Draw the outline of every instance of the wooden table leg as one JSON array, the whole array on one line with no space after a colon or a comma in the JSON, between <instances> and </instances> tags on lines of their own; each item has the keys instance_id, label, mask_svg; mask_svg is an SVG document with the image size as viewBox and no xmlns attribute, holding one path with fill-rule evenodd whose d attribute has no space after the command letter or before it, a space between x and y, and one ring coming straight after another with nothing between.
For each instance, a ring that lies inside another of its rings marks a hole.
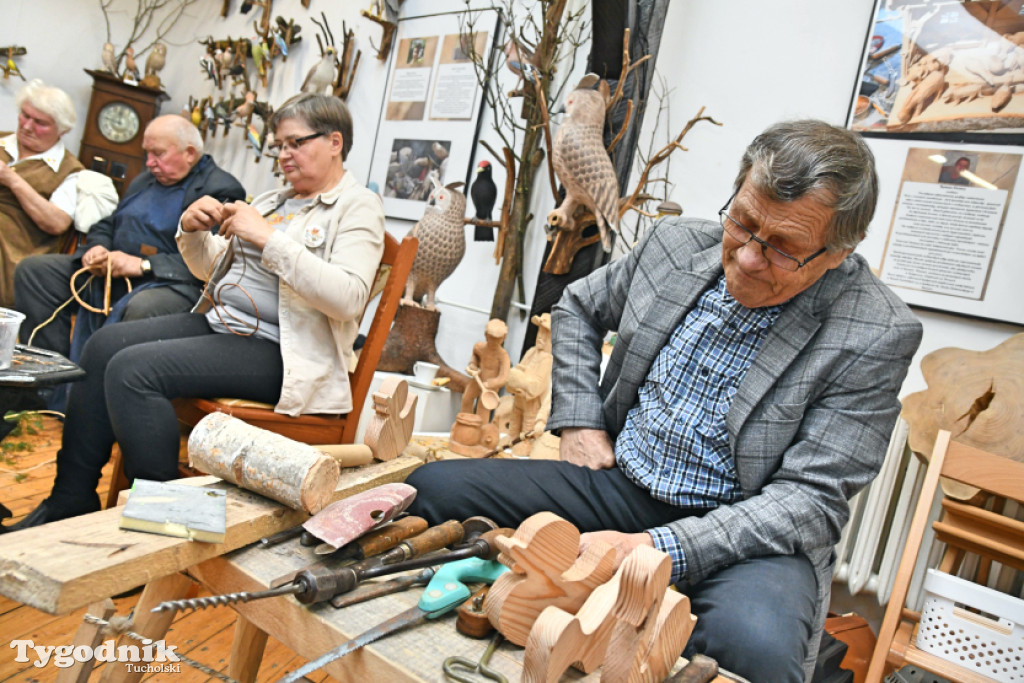
<instances>
[{"instance_id":1,"label":"wooden table leg","mask_svg":"<svg viewBox=\"0 0 1024 683\"><path fill-rule=\"evenodd\" d=\"M245 616L238 614L236 621L232 646L229 663L229 676L241 683L253 683L256 679L267 641L268 634L248 620Z\"/></svg>"},{"instance_id":2,"label":"wooden table leg","mask_svg":"<svg viewBox=\"0 0 1024 683\"><path fill-rule=\"evenodd\" d=\"M68 668L60 669L56 679L57 683L86 683L94 667L95 660L91 659L83 662L76 660L74 664ZM93 650L100 644L103 639L102 626L88 621L83 620L73 640L73 646L76 648L83 645L88 646ZM110 597L89 606L85 615L91 615L107 621L116 609L114 604Z\"/></svg>"},{"instance_id":3,"label":"wooden table leg","mask_svg":"<svg viewBox=\"0 0 1024 683\"><path fill-rule=\"evenodd\" d=\"M179 572L159 579L146 585L135 608L135 619L131 630L154 641L163 639L177 613L172 611L153 614L150 610L162 601L181 599L187 594L192 584L191 579ZM144 671L133 671L127 662L110 662L105 666L101 679L101 683L134 683L142 678ZM122 636L118 644L142 646L139 642ZM137 666L145 662L135 662Z\"/></svg>"}]
</instances>

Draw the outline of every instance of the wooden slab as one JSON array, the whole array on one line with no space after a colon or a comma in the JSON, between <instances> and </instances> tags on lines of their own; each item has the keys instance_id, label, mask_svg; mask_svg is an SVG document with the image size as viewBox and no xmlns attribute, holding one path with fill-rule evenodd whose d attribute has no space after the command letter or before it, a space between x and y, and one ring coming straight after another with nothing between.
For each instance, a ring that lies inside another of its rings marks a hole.
<instances>
[{"instance_id":1,"label":"wooden slab","mask_svg":"<svg viewBox=\"0 0 1024 683\"><path fill-rule=\"evenodd\" d=\"M309 516L224 482L209 485L227 490L227 533L224 542L218 544L194 543L181 539L118 529L120 507L4 535L0 550L0 594L52 614L63 614L250 544L263 537L300 524ZM412 456L402 456L394 460L343 471L333 497L337 500L385 483L402 481L422 462Z\"/></svg>"}]
</instances>

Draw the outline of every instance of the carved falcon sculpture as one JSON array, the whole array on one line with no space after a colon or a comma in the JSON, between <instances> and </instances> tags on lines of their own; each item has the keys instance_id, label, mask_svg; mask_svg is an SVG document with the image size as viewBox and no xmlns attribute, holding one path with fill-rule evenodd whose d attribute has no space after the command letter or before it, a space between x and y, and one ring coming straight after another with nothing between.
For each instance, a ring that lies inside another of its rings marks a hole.
<instances>
[{"instance_id":1,"label":"carved falcon sculpture","mask_svg":"<svg viewBox=\"0 0 1024 683\"><path fill-rule=\"evenodd\" d=\"M464 256L466 245L464 226L466 198L461 192L442 185L432 173L430 179L435 186L429 197L423 218L414 226L410 234L419 239L419 245L407 283L403 303L420 303L425 294L427 310L435 310L435 292L438 286L451 275Z\"/></svg>"},{"instance_id":2,"label":"carved falcon sculpture","mask_svg":"<svg viewBox=\"0 0 1024 683\"><path fill-rule=\"evenodd\" d=\"M578 204L582 204L595 215L604 250L610 252L618 225L618 207L619 191L617 178L603 141L603 130L606 108L609 98L607 82L602 80L599 91L579 87L568 94L565 104L565 117L553 139L552 162L556 173L565 188L566 195L561 205L547 216L549 225L564 230L571 230L574 226L573 214Z\"/></svg>"}]
</instances>

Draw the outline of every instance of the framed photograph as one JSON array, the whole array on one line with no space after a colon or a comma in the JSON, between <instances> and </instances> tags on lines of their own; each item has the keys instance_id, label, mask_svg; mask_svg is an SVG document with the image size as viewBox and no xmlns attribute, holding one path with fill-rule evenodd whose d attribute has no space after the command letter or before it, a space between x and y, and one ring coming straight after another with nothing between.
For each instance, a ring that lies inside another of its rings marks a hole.
<instances>
[{"instance_id":1,"label":"framed photograph","mask_svg":"<svg viewBox=\"0 0 1024 683\"><path fill-rule=\"evenodd\" d=\"M435 178L443 185L458 181L467 183L461 190L467 194L482 105L481 89L474 64L474 55L490 65L499 21L497 10L473 10L472 28L468 30L462 11L405 18L399 21L385 96L372 159L369 180L381 189L386 216L416 221L421 218Z\"/></svg>"},{"instance_id":2,"label":"framed photograph","mask_svg":"<svg viewBox=\"0 0 1024 683\"><path fill-rule=\"evenodd\" d=\"M869 28L847 121L849 127L868 136L898 136L922 139L953 139L971 142L1020 144L1024 138L1024 0L876 0L872 23Z\"/></svg>"}]
</instances>

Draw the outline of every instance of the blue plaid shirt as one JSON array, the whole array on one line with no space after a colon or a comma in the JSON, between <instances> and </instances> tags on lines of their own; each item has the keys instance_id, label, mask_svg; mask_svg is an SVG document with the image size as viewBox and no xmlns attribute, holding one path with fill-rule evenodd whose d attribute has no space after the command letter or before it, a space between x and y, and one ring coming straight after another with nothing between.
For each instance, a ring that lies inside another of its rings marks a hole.
<instances>
[{"instance_id":1,"label":"blue plaid shirt","mask_svg":"<svg viewBox=\"0 0 1024 683\"><path fill-rule=\"evenodd\" d=\"M778 317L783 306L747 309L729 295L723 274L715 287L708 289L672 335L655 360L639 393L639 401L630 411L615 444L616 462L628 479L650 492L653 498L682 508L708 510L743 498L729 445L726 418L738 387L760 347L768 330ZM672 556L674 583L686 575L686 559L679 542L666 526L648 530L657 548Z\"/></svg>"}]
</instances>

